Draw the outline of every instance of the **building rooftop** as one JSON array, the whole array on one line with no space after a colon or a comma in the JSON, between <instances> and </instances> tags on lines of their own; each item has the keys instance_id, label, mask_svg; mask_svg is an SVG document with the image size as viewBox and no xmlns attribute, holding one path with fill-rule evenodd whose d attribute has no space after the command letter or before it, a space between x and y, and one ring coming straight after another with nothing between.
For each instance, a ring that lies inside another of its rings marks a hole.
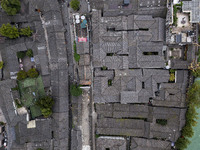
<instances>
[{"instance_id":1,"label":"building rooftop","mask_svg":"<svg viewBox=\"0 0 200 150\"><path fill-rule=\"evenodd\" d=\"M199 23L200 21L200 1L198 0L192 0L188 1L183 1L182 11L185 12L191 13L190 14L190 22L193 23Z\"/></svg>"}]
</instances>

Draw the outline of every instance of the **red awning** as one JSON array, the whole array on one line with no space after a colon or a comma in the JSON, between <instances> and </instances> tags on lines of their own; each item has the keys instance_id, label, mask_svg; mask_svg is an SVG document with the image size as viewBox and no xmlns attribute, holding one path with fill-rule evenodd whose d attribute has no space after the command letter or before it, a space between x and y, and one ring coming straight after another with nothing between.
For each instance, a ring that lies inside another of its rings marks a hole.
<instances>
[{"instance_id":1,"label":"red awning","mask_svg":"<svg viewBox=\"0 0 200 150\"><path fill-rule=\"evenodd\" d=\"M87 38L83 38L82 36L82 38L78 37L78 42L87 42Z\"/></svg>"}]
</instances>

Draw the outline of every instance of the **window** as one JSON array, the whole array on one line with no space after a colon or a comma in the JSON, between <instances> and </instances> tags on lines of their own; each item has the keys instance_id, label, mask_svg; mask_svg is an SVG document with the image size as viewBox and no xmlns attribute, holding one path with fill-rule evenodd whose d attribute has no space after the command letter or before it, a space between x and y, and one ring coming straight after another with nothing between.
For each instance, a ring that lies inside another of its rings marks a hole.
<instances>
[{"instance_id":1,"label":"window","mask_svg":"<svg viewBox=\"0 0 200 150\"><path fill-rule=\"evenodd\" d=\"M157 83L157 88L159 91L160 87L160 83Z\"/></svg>"},{"instance_id":2,"label":"window","mask_svg":"<svg viewBox=\"0 0 200 150\"><path fill-rule=\"evenodd\" d=\"M143 52L143 55L158 55L158 52Z\"/></svg>"},{"instance_id":3,"label":"window","mask_svg":"<svg viewBox=\"0 0 200 150\"><path fill-rule=\"evenodd\" d=\"M113 27L107 27L107 31L115 31L115 28Z\"/></svg>"},{"instance_id":4,"label":"window","mask_svg":"<svg viewBox=\"0 0 200 150\"><path fill-rule=\"evenodd\" d=\"M167 124L167 120L165 119L156 119L156 123L162 125L162 126L166 126Z\"/></svg>"},{"instance_id":5,"label":"window","mask_svg":"<svg viewBox=\"0 0 200 150\"><path fill-rule=\"evenodd\" d=\"M142 83L142 89L146 88L145 87L145 83L143 81Z\"/></svg>"},{"instance_id":6,"label":"window","mask_svg":"<svg viewBox=\"0 0 200 150\"><path fill-rule=\"evenodd\" d=\"M110 78L108 81L108 86L112 86L112 80Z\"/></svg>"},{"instance_id":7,"label":"window","mask_svg":"<svg viewBox=\"0 0 200 150\"><path fill-rule=\"evenodd\" d=\"M139 28L140 31L148 31L150 29L146 28Z\"/></svg>"},{"instance_id":8,"label":"window","mask_svg":"<svg viewBox=\"0 0 200 150\"><path fill-rule=\"evenodd\" d=\"M107 53L107 56L113 56L115 54L113 53Z\"/></svg>"}]
</instances>

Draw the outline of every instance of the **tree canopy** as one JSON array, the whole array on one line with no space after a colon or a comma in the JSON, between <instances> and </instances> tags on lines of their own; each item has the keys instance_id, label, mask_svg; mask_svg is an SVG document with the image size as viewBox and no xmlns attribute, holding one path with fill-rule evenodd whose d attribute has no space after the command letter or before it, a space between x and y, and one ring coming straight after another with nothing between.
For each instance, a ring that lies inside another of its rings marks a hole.
<instances>
[{"instance_id":1,"label":"tree canopy","mask_svg":"<svg viewBox=\"0 0 200 150\"><path fill-rule=\"evenodd\" d=\"M74 84L70 86L70 92L72 96L80 96L82 93L82 88L81 90L80 86L74 85Z\"/></svg>"},{"instance_id":2,"label":"tree canopy","mask_svg":"<svg viewBox=\"0 0 200 150\"><path fill-rule=\"evenodd\" d=\"M19 51L18 53L17 51L17 57L23 59L26 55L27 54L23 51Z\"/></svg>"},{"instance_id":3,"label":"tree canopy","mask_svg":"<svg viewBox=\"0 0 200 150\"><path fill-rule=\"evenodd\" d=\"M23 70L19 71L17 74L17 78L18 80L22 80L26 78L27 78L27 73Z\"/></svg>"},{"instance_id":4,"label":"tree canopy","mask_svg":"<svg viewBox=\"0 0 200 150\"><path fill-rule=\"evenodd\" d=\"M80 1L76 0L71 0L70 5L70 6L73 10L78 11L80 6Z\"/></svg>"},{"instance_id":5,"label":"tree canopy","mask_svg":"<svg viewBox=\"0 0 200 150\"><path fill-rule=\"evenodd\" d=\"M32 49L28 49L26 53L26 56L31 57L33 57L33 53Z\"/></svg>"},{"instance_id":6,"label":"tree canopy","mask_svg":"<svg viewBox=\"0 0 200 150\"><path fill-rule=\"evenodd\" d=\"M37 68L32 68L28 70L27 74L30 78L34 78L38 77L39 74L37 70L35 69Z\"/></svg>"},{"instance_id":7,"label":"tree canopy","mask_svg":"<svg viewBox=\"0 0 200 150\"><path fill-rule=\"evenodd\" d=\"M20 29L20 35L26 36L30 37L31 36L33 32L30 28L29 25L28 27Z\"/></svg>"},{"instance_id":8,"label":"tree canopy","mask_svg":"<svg viewBox=\"0 0 200 150\"><path fill-rule=\"evenodd\" d=\"M41 98L36 102L36 106L37 105L40 107L41 111L44 116L44 117L48 118L47 117L51 116L52 112L52 108L54 103L53 99L49 96L46 96Z\"/></svg>"},{"instance_id":9,"label":"tree canopy","mask_svg":"<svg viewBox=\"0 0 200 150\"><path fill-rule=\"evenodd\" d=\"M3 36L7 37L11 39L14 39L19 37L19 33L17 28L13 26L12 27L9 23L7 24L3 24L0 28L0 34Z\"/></svg>"},{"instance_id":10,"label":"tree canopy","mask_svg":"<svg viewBox=\"0 0 200 150\"><path fill-rule=\"evenodd\" d=\"M0 61L0 69L2 69L4 64L3 61Z\"/></svg>"},{"instance_id":11,"label":"tree canopy","mask_svg":"<svg viewBox=\"0 0 200 150\"><path fill-rule=\"evenodd\" d=\"M1 0L1 6L5 12L9 15L14 15L20 11L21 5L19 0Z\"/></svg>"}]
</instances>

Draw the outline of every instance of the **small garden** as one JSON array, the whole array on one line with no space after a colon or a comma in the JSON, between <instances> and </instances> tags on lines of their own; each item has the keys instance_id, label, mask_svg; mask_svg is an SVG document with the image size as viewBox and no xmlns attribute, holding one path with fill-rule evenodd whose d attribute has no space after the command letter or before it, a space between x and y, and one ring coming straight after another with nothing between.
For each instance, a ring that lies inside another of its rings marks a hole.
<instances>
[{"instance_id":1,"label":"small garden","mask_svg":"<svg viewBox=\"0 0 200 150\"><path fill-rule=\"evenodd\" d=\"M177 14L178 10L180 10L182 6L183 3L182 2L179 4L173 5L173 25L177 26L177 20L178 22Z\"/></svg>"},{"instance_id":2,"label":"small garden","mask_svg":"<svg viewBox=\"0 0 200 150\"><path fill-rule=\"evenodd\" d=\"M169 72L170 74L169 83L174 83L175 81L175 70L174 69L170 69Z\"/></svg>"},{"instance_id":3,"label":"small garden","mask_svg":"<svg viewBox=\"0 0 200 150\"><path fill-rule=\"evenodd\" d=\"M76 42L74 40L74 46L73 44L74 52L74 58L76 62L79 62L80 58L80 56L77 52Z\"/></svg>"},{"instance_id":4,"label":"small garden","mask_svg":"<svg viewBox=\"0 0 200 150\"><path fill-rule=\"evenodd\" d=\"M46 96L43 83L42 78L37 70L34 66L35 64L31 60L32 57L33 59L33 52L30 48L26 51L21 51L17 52L17 56L19 60L20 68L21 69L17 74L17 82L18 86L14 88L10 89L19 91L20 97L20 99L16 99L15 102L17 108L24 107L30 111L31 117L33 119L43 115L44 117L48 117L51 116L52 112L52 107L54 103L53 99L49 96Z\"/></svg>"},{"instance_id":5,"label":"small garden","mask_svg":"<svg viewBox=\"0 0 200 150\"><path fill-rule=\"evenodd\" d=\"M18 86L17 88L11 90L19 90L20 96L20 100L15 100L16 106L19 108L24 106L26 108L30 110L31 116L32 119L36 119L35 118L43 115L45 117L49 117L52 113L52 107L54 103L52 98L50 96L46 96L43 83L41 77L35 68L31 68L28 72L22 71L24 70L19 71L17 75L17 80Z\"/></svg>"}]
</instances>

